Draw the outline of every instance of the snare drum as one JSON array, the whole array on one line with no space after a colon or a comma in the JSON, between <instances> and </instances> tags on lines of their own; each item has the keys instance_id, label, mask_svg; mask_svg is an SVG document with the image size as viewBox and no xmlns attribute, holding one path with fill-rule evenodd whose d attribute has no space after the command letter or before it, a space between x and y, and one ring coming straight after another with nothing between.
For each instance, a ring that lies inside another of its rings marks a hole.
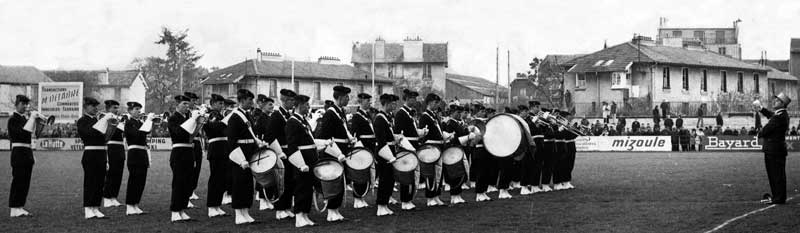
<instances>
[{"instance_id":1,"label":"snare drum","mask_svg":"<svg viewBox=\"0 0 800 233\"><path fill-rule=\"evenodd\" d=\"M402 185L411 185L415 183L415 171L418 165L418 160L414 152L403 150L398 152L396 157L396 161L392 163L394 170L394 176L396 181Z\"/></svg>"},{"instance_id":2,"label":"snare drum","mask_svg":"<svg viewBox=\"0 0 800 233\"><path fill-rule=\"evenodd\" d=\"M274 187L278 190L277 196L280 196L283 191L283 174L284 174L282 162L277 156L275 152L270 149L262 149L255 153L249 163L250 168L255 180L265 188Z\"/></svg>"},{"instance_id":3,"label":"snare drum","mask_svg":"<svg viewBox=\"0 0 800 233\"><path fill-rule=\"evenodd\" d=\"M466 170L467 170L464 162L465 154L464 150L459 147L449 147L442 152L442 162L446 172L445 172L448 179L458 179L467 176Z\"/></svg>"},{"instance_id":4,"label":"snare drum","mask_svg":"<svg viewBox=\"0 0 800 233\"><path fill-rule=\"evenodd\" d=\"M441 151L438 146L429 144L423 146L417 151L417 155L419 159L420 165L419 163L420 173L420 178L428 178L435 179L437 174L436 170L436 166L439 165L441 153Z\"/></svg>"},{"instance_id":5,"label":"snare drum","mask_svg":"<svg viewBox=\"0 0 800 233\"><path fill-rule=\"evenodd\" d=\"M347 167L346 173L347 177L355 183L362 184L370 182L371 176L371 168L374 162L374 158L372 153L370 151L363 148L355 148L345 157L345 163Z\"/></svg>"},{"instance_id":6,"label":"snare drum","mask_svg":"<svg viewBox=\"0 0 800 233\"><path fill-rule=\"evenodd\" d=\"M342 181L344 170L344 168L341 163L334 159L321 159L314 165L313 172L316 178L320 181L321 187L321 192L326 200L336 196L344 191L344 182Z\"/></svg>"}]
</instances>

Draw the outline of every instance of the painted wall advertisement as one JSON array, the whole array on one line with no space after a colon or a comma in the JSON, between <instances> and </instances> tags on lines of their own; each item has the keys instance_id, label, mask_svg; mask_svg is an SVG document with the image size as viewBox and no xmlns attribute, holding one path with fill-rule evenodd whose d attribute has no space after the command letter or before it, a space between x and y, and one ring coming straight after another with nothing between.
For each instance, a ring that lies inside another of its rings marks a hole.
<instances>
[{"instance_id":1,"label":"painted wall advertisement","mask_svg":"<svg viewBox=\"0 0 800 233\"><path fill-rule=\"evenodd\" d=\"M576 138L576 150L579 151L670 151L672 146L671 141L669 136L584 136Z\"/></svg>"},{"instance_id":2,"label":"painted wall advertisement","mask_svg":"<svg viewBox=\"0 0 800 233\"><path fill-rule=\"evenodd\" d=\"M38 111L46 116L54 116L57 123L67 123L77 121L81 116L82 112L83 90L83 82L41 82L39 85Z\"/></svg>"}]
</instances>

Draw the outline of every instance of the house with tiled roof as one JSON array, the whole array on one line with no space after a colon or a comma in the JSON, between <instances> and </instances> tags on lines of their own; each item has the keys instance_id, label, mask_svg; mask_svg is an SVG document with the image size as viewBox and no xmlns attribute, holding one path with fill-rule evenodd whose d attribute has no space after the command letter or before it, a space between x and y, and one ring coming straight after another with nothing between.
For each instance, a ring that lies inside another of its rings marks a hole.
<instances>
[{"instance_id":1,"label":"house with tiled roof","mask_svg":"<svg viewBox=\"0 0 800 233\"><path fill-rule=\"evenodd\" d=\"M108 69L104 70L59 70L45 71L45 73L55 81L60 82L84 82L84 95L93 97L97 99L102 103L105 100L116 100L121 103L123 110L125 103L132 101L139 102L146 108L146 96L148 85L143 73L138 70L113 70Z\"/></svg>"},{"instance_id":2,"label":"house with tiled roof","mask_svg":"<svg viewBox=\"0 0 800 233\"><path fill-rule=\"evenodd\" d=\"M596 116L601 114L600 106L604 102L618 104L620 113L639 114L648 114L653 107L667 101L671 115L681 114L685 115L694 114L698 108L706 108L705 114L714 114L718 111L729 112L745 111L750 106L740 103L723 103L722 97L729 96L768 97L770 94L767 75L770 70L765 67L744 62L740 60L703 49L694 49L690 47L658 45L653 41L645 37L636 37L632 41L620 44L586 55L572 59L564 79L564 90L569 91L577 116Z\"/></svg>"},{"instance_id":3,"label":"house with tiled roof","mask_svg":"<svg viewBox=\"0 0 800 233\"><path fill-rule=\"evenodd\" d=\"M449 59L448 43L434 43L424 42L420 37L403 39L403 42L387 42L380 37L371 42L357 42L353 44L351 62L357 68L372 73L374 63L374 72L378 75L401 81L397 82L397 89L408 88L424 93L433 91L446 96L446 71Z\"/></svg>"},{"instance_id":4,"label":"house with tiled roof","mask_svg":"<svg viewBox=\"0 0 800 233\"><path fill-rule=\"evenodd\" d=\"M0 111L5 113L14 111L14 100L16 95L22 94L28 96L32 101L32 106L35 106L38 96L38 83L43 82L52 82L52 80L38 69L32 66L8 66L0 65L0 95Z\"/></svg>"},{"instance_id":5,"label":"house with tiled roof","mask_svg":"<svg viewBox=\"0 0 800 233\"><path fill-rule=\"evenodd\" d=\"M321 57L316 61L292 61L284 59L279 53L263 53L259 52L260 56L256 59L251 59L214 71L203 77L201 82L203 86L202 97L207 100L212 93L217 94L230 98L234 98L238 89L248 89L256 94L263 94L278 101L278 97L280 89L291 89L298 93L311 97L311 105L321 105L326 100L333 99L333 93L332 88L337 85L342 85L351 88L353 95L363 92L372 94L372 75L368 72L340 62L338 58L332 57ZM374 81L375 85L375 95L386 93L393 93L393 80L380 75L375 75ZM350 102L355 105L355 100Z\"/></svg>"},{"instance_id":6,"label":"house with tiled roof","mask_svg":"<svg viewBox=\"0 0 800 233\"><path fill-rule=\"evenodd\" d=\"M460 103L474 103L478 102L483 103L494 103L495 101L496 93L499 93L499 98L502 100L507 99L508 88L504 87L486 79L479 77L463 75L451 73L446 73L446 93L448 93L446 100L458 99Z\"/></svg>"},{"instance_id":7,"label":"house with tiled roof","mask_svg":"<svg viewBox=\"0 0 800 233\"><path fill-rule=\"evenodd\" d=\"M543 107L551 108L554 107L560 107L561 99L561 86L549 88L543 87L541 83L525 74L518 75L510 82L511 97L512 105L526 104L530 101L538 101L543 104ZM565 72L569 63L575 58L585 55L586 54L551 54L545 56L541 61L538 69L558 69ZM560 80L564 77L546 77L549 78L554 78Z\"/></svg>"}]
</instances>

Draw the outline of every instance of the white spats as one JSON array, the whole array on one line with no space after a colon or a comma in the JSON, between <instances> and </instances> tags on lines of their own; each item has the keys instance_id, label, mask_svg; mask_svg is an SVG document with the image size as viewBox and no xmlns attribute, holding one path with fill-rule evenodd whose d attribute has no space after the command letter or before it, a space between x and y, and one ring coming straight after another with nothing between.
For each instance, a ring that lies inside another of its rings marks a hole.
<instances>
[{"instance_id":1,"label":"white spats","mask_svg":"<svg viewBox=\"0 0 800 233\"><path fill-rule=\"evenodd\" d=\"M244 208L246 209L235 209L235 224L239 225L243 224L247 224L255 222L255 220L251 217L249 213L249 209Z\"/></svg>"},{"instance_id":2,"label":"white spats","mask_svg":"<svg viewBox=\"0 0 800 233\"><path fill-rule=\"evenodd\" d=\"M499 190L494 186L490 185L489 187L488 185L487 192L488 193L496 192Z\"/></svg>"},{"instance_id":3,"label":"white spats","mask_svg":"<svg viewBox=\"0 0 800 233\"><path fill-rule=\"evenodd\" d=\"M392 197L390 197L389 202L389 204L398 204L398 201Z\"/></svg>"},{"instance_id":4,"label":"white spats","mask_svg":"<svg viewBox=\"0 0 800 233\"><path fill-rule=\"evenodd\" d=\"M451 198L450 203L453 205L464 203L465 203L465 200L459 195L452 195Z\"/></svg>"},{"instance_id":5,"label":"white spats","mask_svg":"<svg viewBox=\"0 0 800 233\"><path fill-rule=\"evenodd\" d=\"M290 218L294 216L290 211L286 210L279 210L277 211L276 212L276 219L279 220L286 219Z\"/></svg>"},{"instance_id":6,"label":"white spats","mask_svg":"<svg viewBox=\"0 0 800 233\"><path fill-rule=\"evenodd\" d=\"M479 202L489 201L492 199L485 193L479 193L477 194L476 195L476 201Z\"/></svg>"},{"instance_id":7,"label":"white spats","mask_svg":"<svg viewBox=\"0 0 800 233\"><path fill-rule=\"evenodd\" d=\"M385 216L395 214L387 207L389 206L383 205L378 205L377 207L377 211L376 215L379 216Z\"/></svg>"},{"instance_id":8,"label":"white spats","mask_svg":"<svg viewBox=\"0 0 800 233\"><path fill-rule=\"evenodd\" d=\"M188 201L187 204L187 208L193 209L191 208L196 208L196 206L190 201Z\"/></svg>"},{"instance_id":9,"label":"white spats","mask_svg":"<svg viewBox=\"0 0 800 233\"><path fill-rule=\"evenodd\" d=\"M31 217L32 215L27 211L22 208L10 208L10 217L14 218L19 217Z\"/></svg>"},{"instance_id":10,"label":"white spats","mask_svg":"<svg viewBox=\"0 0 800 233\"><path fill-rule=\"evenodd\" d=\"M404 210L412 210L416 208L416 206L411 202L405 202L401 203L401 209Z\"/></svg>"},{"instance_id":11,"label":"white spats","mask_svg":"<svg viewBox=\"0 0 800 233\"><path fill-rule=\"evenodd\" d=\"M135 206L131 205L126 205L126 215L135 215L137 214L137 210L136 210Z\"/></svg>"},{"instance_id":12,"label":"white spats","mask_svg":"<svg viewBox=\"0 0 800 233\"><path fill-rule=\"evenodd\" d=\"M231 195L226 192L223 196L222 203L223 205L227 205L232 203L232 199Z\"/></svg>"},{"instance_id":13,"label":"white spats","mask_svg":"<svg viewBox=\"0 0 800 233\"><path fill-rule=\"evenodd\" d=\"M569 182L565 182L565 185L566 189L574 189L575 187Z\"/></svg>"},{"instance_id":14,"label":"white spats","mask_svg":"<svg viewBox=\"0 0 800 233\"><path fill-rule=\"evenodd\" d=\"M181 211L179 212L181 219L182 217L182 221L186 221L191 220L191 217L183 211Z\"/></svg>"},{"instance_id":15,"label":"white spats","mask_svg":"<svg viewBox=\"0 0 800 233\"><path fill-rule=\"evenodd\" d=\"M179 212L177 212L173 211L172 213L171 211L171 222L176 222L181 221L183 220Z\"/></svg>"},{"instance_id":16,"label":"white spats","mask_svg":"<svg viewBox=\"0 0 800 233\"><path fill-rule=\"evenodd\" d=\"M563 190L566 189L562 183L559 183L555 184L553 189L557 191L559 190Z\"/></svg>"},{"instance_id":17,"label":"white spats","mask_svg":"<svg viewBox=\"0 0 800 233\"><path fill-rule=\"evenodd\" d=\"M521 187L520 182L511 182L510 184L510 188L509 188L510 190L517 189L521 188L522 186Z\"/></svg>"},{"instance_id":18,"label":"white spats","mask_svg":"<svg viewBox=\"0 0 800 233\"><path fill-rule=\"evenodd\" d=\"M470 184L469 186L466 182L464 185L463 183L461 187L462 189L463 190L469 190L470 188Z\"/></svg>"},{"instance_id":19,"label":"white spats","mask_svg":"<svg viewBox=\"0 0 800 233\"><path fill-rule=\"evenodd\" d=\"M499 192L498 199L508 199L512 198L512 197L508 191L507 189L500 189Z\"/></svg>"},{"instance_id":20,"label":"white spats","mask_svg":"<svg viewBox=\"0 0 800 233\"><path fill-rule=\"evenodd\" d=\"M123 205L115 198L103 198L103 207L115 207Z\"/></svg>"},{"instance_id":21,"label":"white spats","mask_svg":"<svg viewBox=\"0 0 800 233\"><path fill-rule=\"evenodd\" d=\"M273 204L269 201L265 199L259 199L259 210L269 210L274 209L274 208Z\"/></svg>"},{"instance_id":22,"label":"white spats","mask_svg":"<svg viewBox=\"0 0 800 233\"><path fill-rule=\"evenodd\" d=\"M297 213L296 217L295 218L295 225L297 228L309 226L313 226L316 224L315 223L311 221L308 217L307 213Z\"/></svg>"},{"instance_id":23,"label":"white spats","mask_svg":"<svg viewBox=\"0 0 800 233\"><path fill-rule=\"evenodd\" d=\"M550 187L549 185L542 185L542 191L544 192L548 192L553 191Z\"/></svg>"},{"instance_id":24,"label":"white spats","mask_svg":"<svg viewBox=\"0 0 800 233\"><path fill-rule=\"evenodd\" d=\"M528 195L532 194L531 190L526 186L523 186L520 190L520 195Z\"/></svg>"},{"instance_id":25,"label":"white spats","mask_svg":"<svg viewBox=\"0 0 800 233\"><path fill-rule=\"evenodd\" d=\"M92 207L92 211L96 219L97 218L106 218L106 216L101 212L100 212L98 207Z\"/></svg>"},{"instance_id":26,"label":"white spats","mask_svg":"<svg viewBox=\"0 0 800 233\"><path fill-rule=\"evenodd\" d=\"M190 200L198 200L200 199L198 195L193 192L190 198Z\"/></svg>"},{"instance_id":27,"label":"white spats","mask_svg":"<svg viewBox=\"0 0 800 233\"><path fill-rule=\"evenodd\" d=\"M434 197L432 198L428 198L427 205L428 206L437 206L444 205L444 202L441 201L439 197Z\"/></svg>"},{"instance_id":28,"label":"white spats","mask_svg":"<svg viewBox=\"0 0 800 233\"><path fill-rule=\"evenodd\" d=\"M355 209L359 209L368 207L369 206L365 200L361 198L354 198L353 208Z\"/></svg>"},{"instance_id":29,"label":"white spats","mask_svg":"<svg viewBox=\"0 0 800 233\"><path fill-rule=\"evenodd\" d=\"M225 216L227 216L227 213L223 211L220 207L209 207L208 210L208 217L211 218Z\"/></svg>"},{"instance_id":30,"label":"white spats","mask_svg":"<svg viewBox=\"0 0 800 233\"><path fill-rule=\"evenodd\" d=\"M327 212L328 212L327 219L328 222L333 222L340 221L344 220L344 218L338 210L339 209L328 209Z\"/></svg>"},{"instance_id":31,"label":"white spats","mask_svg":"<svg viewBox=\"0 0 800 233\"><path fill-rule=\"evenodd\" d=\"M544 191L540 188L538 187L540 186L532 186L531 191L533 193L537 193L542 192Z\"/></svg>"}]
</instances>

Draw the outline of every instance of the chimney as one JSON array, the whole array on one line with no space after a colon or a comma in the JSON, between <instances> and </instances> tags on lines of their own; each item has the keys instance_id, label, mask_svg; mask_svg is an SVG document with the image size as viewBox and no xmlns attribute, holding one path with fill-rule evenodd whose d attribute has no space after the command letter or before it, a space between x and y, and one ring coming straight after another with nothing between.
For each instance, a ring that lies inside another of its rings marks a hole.
<instances>
[{"instance_id":1,"label":"chimney","mask_svg":"<svg viewBox=\"0 0 800 233\"><path fill-rule=\"evenodd\" d=\"M408 62L424 62L423 53L423 40L418 36L414 38L408 37L404 39L403 50L403 61Z\"/></svg>"},{"instance_id":2,"label":"chimney","mask_svg":"<svg viewBox=\"0 0 800 233\"><path fill-rule=\"evenodd\" d=\"M109 83L110 68L109 70L108 66L105 71L106 72L102 72L98 73L98 83L96 84L103 85L108 85Z\"/></svg>"},{"instance_id":3,"label":"chimney","mask_svg":"<svg viewBox=\"0 0 800 233\"><path fill-rule=\"evenodd\" d=\"M257 48L257 55L256 57L259 62L263 61L262 60L262 53L260 48Z\"/></svg>"},{"instance_id":4,"label":"chimney","mask_svg":"<svg viewBox=\"0 0 800 233\"><path fill-rule=\"evenodd\" d=\"M789 73L794 76L796 77L800 77L800 38L792 38L790 44L790 48L789 69Z\"/></svg>"},{"instance_id":5,"label":"chimney","mask_svg":"<svg viewBox=\"0 0 800 233\"><path fill-rule=\"evenodd\" d=\"M284 61L284 58L282 54L274 52L261 52L261 56L260 56L262 61Z\"/></svg>"},{"instance_id":6,"label":"chimney","mask_svg":"<svg viewBox=\"0 0 800 233\"><path fill-rule=\"evenodd\" d=\"M635 44L637 44L649 46L655 46L655 41L650 37L638 35L634 35L634 37L631 42Z\"/></svg>"},{"instance_id":7,"label":"chimney","mask_svg":"<svg viewBox=\"0 0 800 233\"><path fill-rule=\"evenodd\" d=\"M374 50L375 48L375 55L374 53L375 59L376 61L380 61L384 59L385 57L385 40L384 40L380 37L378 37L375 41L375 45Z\"/></svg>"},{"instance_id":8,"label":"chimney","mask_svg":"<svg viewBox=\"0 0 800 233\"><path fill-rule=\"evenodd\" d=\"M337 65L342 63L338 57L328 56L322 56L318 58L318 62L319 64L332 65Z\"/></svg>"}]
</instances>

